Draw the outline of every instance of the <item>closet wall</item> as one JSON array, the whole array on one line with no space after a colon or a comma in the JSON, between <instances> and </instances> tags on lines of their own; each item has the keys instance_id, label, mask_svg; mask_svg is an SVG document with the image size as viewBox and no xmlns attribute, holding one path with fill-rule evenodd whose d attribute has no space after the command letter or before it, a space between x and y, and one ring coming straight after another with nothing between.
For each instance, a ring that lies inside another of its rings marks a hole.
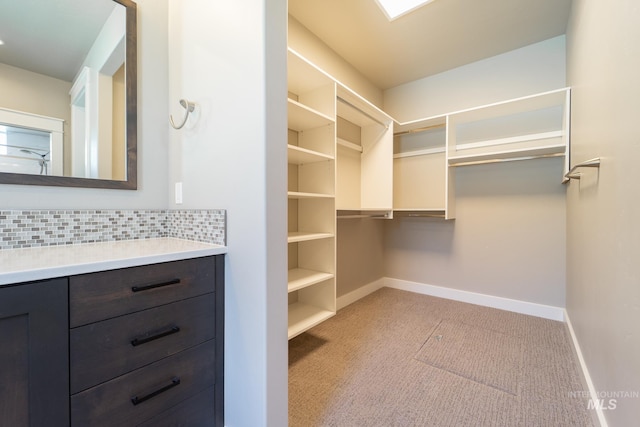
<instances>
[{"instance_id":1,"label":"closet wall","mask_svg":"<svg viewBox=\"0 0 640 427\"><path fill-rule=\"evenodd\" d=\"M615 409L603 411L609 426L637 425L640 414L640 399L638 395L640 384L640 294L639 277L640 241L638 184L640 180L640 171L637 162L640 157L640 131L638 127L638 113L640 109L640 86L637 79L640 66L640 25L640 8L636 0L622 0L608 3L574 0L567 35L568 79L573 88L572 123L572 164L599 156L601 160L600 170L584 170L581 181L573 181L568 185L567 205L568 215L567 310L595 388L602 396L606 409L614 392L620 392Z\"/></svg>"},{"instance_id":2,"label":"closet wall","mask_svg":"<svg viewBox=\"0 0 640 427\"><path fill-rule=\"evenodd\" d=\"M456 221L425 218L338 220L337 261L337 297L342 296L384 277L416 284L430 285L559 307L565 305L565 188L561 183L563 158L555 158L456 168ZM565 87L565 37L561 36L384 91L381 108L399 121L408 121ZM379 92L321 41L289 16L289 45L317 65L380 106Z\"/></svg>"},{"instance_id":3,"label":"closet wall","mask_svg":"<svg viewBox=\"0 0 640 427\"><path fill-rule=\"evenodd\" d=\"M456 220L449 222L425 219L395 219L386 223L385 275L391 278L559 307L565 306L565 189L561 183L563 158L541 159L456 168ZM430 116L565 87L565 37L561 36L384 91L384 110L397 120L404 121Z\"/></svg>"}]
</instances>

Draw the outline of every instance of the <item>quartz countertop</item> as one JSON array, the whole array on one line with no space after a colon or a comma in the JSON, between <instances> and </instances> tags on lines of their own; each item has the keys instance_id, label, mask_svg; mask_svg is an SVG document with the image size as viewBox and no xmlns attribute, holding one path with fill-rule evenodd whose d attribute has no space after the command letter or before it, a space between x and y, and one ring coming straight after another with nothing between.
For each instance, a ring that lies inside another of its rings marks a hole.
<instances>
[{"instance_id":1,"label":"quartz countertop","mask_svg":"<svg viewBox=\"0 0 640 427\"><path fill-rule=\"evenodd\" d=\"M171 238L156 238L150 239L114 241L95 243L0 250L0 286L11 284L122 268L228 253L225 246Z\"/></svg>"}]
</instances>

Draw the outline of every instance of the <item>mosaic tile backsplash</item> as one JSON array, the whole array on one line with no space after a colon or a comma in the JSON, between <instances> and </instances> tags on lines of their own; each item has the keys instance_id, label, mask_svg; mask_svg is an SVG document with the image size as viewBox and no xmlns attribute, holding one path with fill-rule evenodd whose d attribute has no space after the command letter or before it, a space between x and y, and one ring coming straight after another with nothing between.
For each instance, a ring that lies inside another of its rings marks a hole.
<instances>
[{"instance_id":1,"label":"mosaic tile backsplash","mask_svg":"<svg viewBox=\"0 0 640 427\"><path fill-rule=\"evenodd\" d=\"M222 209L212 210L0 210L0 250L40 246L52 246L120 240L126 240L171 237L222 245L226 245L226 211Z\"/></svg>"}]
</instances>

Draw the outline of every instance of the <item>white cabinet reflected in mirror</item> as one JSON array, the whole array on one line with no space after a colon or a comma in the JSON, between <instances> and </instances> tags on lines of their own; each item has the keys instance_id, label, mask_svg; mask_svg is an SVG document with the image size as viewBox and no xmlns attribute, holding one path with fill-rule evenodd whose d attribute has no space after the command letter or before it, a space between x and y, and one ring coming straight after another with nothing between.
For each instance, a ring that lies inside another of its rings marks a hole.
<instances>
[{"instance_id":1,"label":"white cabinet reflected in mirror","mask_svg":"<svg viewBox=\"0 0 640 427\"><path fill-rule=\"evenodd\" d=\"M131 189L137 187L136 152L137 142L136 103L136 4L129 0L23 0L16 2L2 2L0 13L0 107L0 183Z\"/></svg>"}]
</instances>

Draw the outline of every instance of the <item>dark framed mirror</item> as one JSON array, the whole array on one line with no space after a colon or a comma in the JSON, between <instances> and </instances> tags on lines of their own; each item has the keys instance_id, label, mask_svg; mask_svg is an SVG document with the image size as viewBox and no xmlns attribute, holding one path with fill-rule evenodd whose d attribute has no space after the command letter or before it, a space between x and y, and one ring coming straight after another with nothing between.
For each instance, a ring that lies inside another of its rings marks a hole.
<instances>
[{"instance_id":1,"label":"dark framed mirror","mask_svg":"<svg viewBox=\"0 0 640 427\"><path fill-rule=\"evenodd\" d=\"M137 50L136 4L130 0L0 0L0 184L10 184L121 189L137 189Z\"/></svg>"}]
</instances>

